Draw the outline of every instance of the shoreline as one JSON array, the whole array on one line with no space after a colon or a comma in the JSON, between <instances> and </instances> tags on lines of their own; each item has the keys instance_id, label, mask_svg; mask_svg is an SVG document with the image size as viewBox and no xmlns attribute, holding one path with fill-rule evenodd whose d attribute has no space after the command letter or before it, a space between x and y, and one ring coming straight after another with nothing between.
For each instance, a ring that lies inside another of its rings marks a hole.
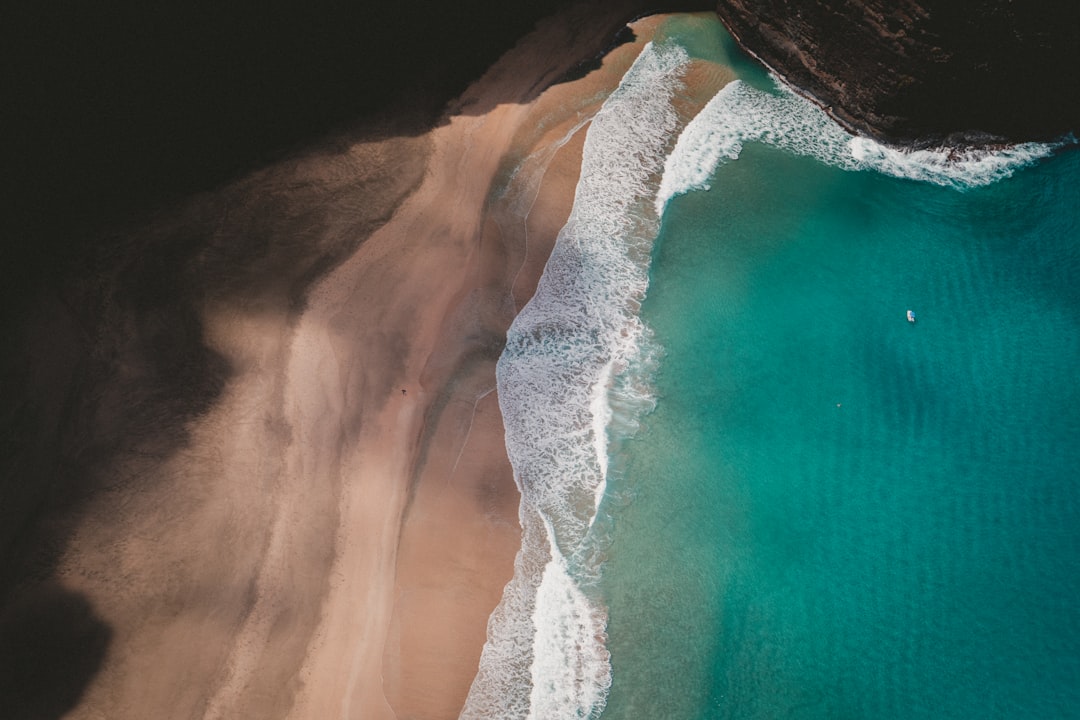
<instances>
[{"instance_id":1,"label":"shoreline","mask_svg":"<svg viewBox=\"0 0 1080 720\"><path fill-rule=\"evenodd\" d=\"M63 592L86 601L86 613L107 632L105 651L70 710L70 718L120 717L457 717L476 671L489 616L510 577L519 543L518 499L496 400L494 369L510 321L532 294L573 198L587 121L618 82L644 42L616 45L597 68L574 79L575 69L604 49L641 3L629 2L612 7L574 7L543 22L466 91L431 132L405 138L380 134L296 156L192 202L141 231L147 238L209 236L213 244L191 262L190 274L207 284L172 302L195 314L206 349L222 364L223 386L210 408L185 421L182 440L162 450L123 446L99 471L109 483L77 516L54 573ZM143 319L121 304L110 319L122 372L141 372ZM315 269L296 265L295 257L333 257L344 250L350 257L313 286L302 309L288 300L289 283ZM232 276L216 277L221 257L263 232L271 250ZM123 417L126 386L119 381L96 417ZM121 280L106 278L104 288L122 298ZM30 600L46 591L31 588L22 595Z\"/></svg>"},{"instance_id":2,"label":"shoreline","mask_svg":"<svg viewBox=\"0 0 1080 720\"><path fill-rule=\"evenodd\" d=\"M417 437L408 467L401 467L386 503L401 515L384 521L384 549L396 530L392 562L382 565L381 595L369 607L384 618L368 628L385 639L352 656L354 685L345 691L347 711L366 717L457 717L477 670L490 616L513 572L513 562L520 546L519 496L507 455L495 388L495 367L508 325L535 288L559 230L569 216L589 117L617 84L643 44L638 41L615 48L598 71L578 80L554 85L524 105L499 107L476 119L457 115L435 133L435 160L425 183L374 240L400 252L405 235L469 239L456 248L462 282L456 289L442 286L448 301L428 303L440 310L435 324L410 334L413 349L427 347L425 360L407 364L402 395L391 400L405 402L418 395L425 408L398 437ZM329 640L309 654L305 666L311 684L298 700L295 717L322 716L334 710L325 702L340 692L321 690L359 640L348 602L333 603L323 622L325 638L340 638L354 632L354 640ZM517 67L535 63L550 41L524 42L492 69L491 76L499 83ZM448 267L445 261L432 261L430 241L408 265L411 273L429 274ZM350 566L365 550L350 537L339 550L339 566ZM481 102L487 76L461 98L462 108ZM346 488L342 513L358 513ZM484 149L466 139L480 137L477 125L483 128ZM371 449L392 440L386 436L371 440ZM539 33L559 31L562 18ZM464 192L455 178L469 176ZM323 287L340 282L333 275ZM338 595L352 596L347 585Z\"/></svg>"},{"instance_id":3,"label":"shoreline","mask_svg":"<svg viewBox=\"0 0 1080 720\"><path fill-rule=\"evenodd\" d=\"M650 199L663 171L663 160L683 129L720 87L735 77L727 65L695 57L679 40L706 18L653 16L632 25L638 41L650 43L624 73L588 131L572 213L549 260L536 295L515 319L499 367L498 381L507 423L507 446L524 492L521 515L524 536L514 577L492 619L479 673L462 717L587 717L602 710L611 680L610 656L605 643L606 601L592 594L603 560L602 539L592 531L607 479L606 436L612 416L612 380L639 356L647 330L635 318L647 288L649 250L661 223Z\"/></svg>"}]
</instances>

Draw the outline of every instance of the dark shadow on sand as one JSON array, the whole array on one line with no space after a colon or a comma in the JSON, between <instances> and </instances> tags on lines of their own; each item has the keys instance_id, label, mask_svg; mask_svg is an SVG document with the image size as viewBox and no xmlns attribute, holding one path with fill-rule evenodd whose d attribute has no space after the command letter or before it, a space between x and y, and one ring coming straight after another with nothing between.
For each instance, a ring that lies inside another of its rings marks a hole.
<instances>
[{"instance_id":1,"label":"dark shadow on sand","mask_svg":"<svg viewBox=\"0 0 1080 720\"><path fill-rule=\"evenodd\" d=\"M391 111L395 134L415 134L428 128L444 105L544 16L565 2L548 0L523 4L468 0L462 3L381 3L359 2L286 4L197 2L21 5L9 8L0 27L0 127L4 128L5 201L0 279L3 297L17 296L80 255L102 228L126 225L191 193L209 190L334 132Z\"/></svg>"},{"instance_id":2,"label":"dark shadow on sand","mask_svg":"<svg viewBox=\"0 0 1080 720\"><path fill-rule=\"evenodd\" d=\"M0 604L20 577L47 575L81 503L108 481L100 472L117 453L134 450L165 458L185 441L184 424L214 402L230 372L224 361L204 346L199 303L226 294L237 302L268 302L296 310L308 288L389 215L393 203L373 202L333 247L306 248L303 243L325 223L318 207L333 200L331 193L302 198L308 208L276 204L273 186L260 198L255 194L203 203L185 216L185 198L210 191L337 132L414 137L432 126L445 103L563 0L546 0L521 6L484 0L468 0L463 4L350 2L283 7L252 3L34 4L11 7L0 27L0 124L6 132L0 159L5 175L4 210L0 214L0 461ZM218 218L229 218L233 231L214 228Z\"/></svg>"},{"instance_id":3,"label":"dark shadow on sand","mask_svg":"<svg viewBox=\"0 0 1080 720\"><path fill-rule=\"evenodd\" d=\"M81 595L67 591L53 583L43 583L21 593L16 600L0 610L0 716L8 720L57 720L75 708L105 658L113 633Z\"/></svg>"}]
</instances>

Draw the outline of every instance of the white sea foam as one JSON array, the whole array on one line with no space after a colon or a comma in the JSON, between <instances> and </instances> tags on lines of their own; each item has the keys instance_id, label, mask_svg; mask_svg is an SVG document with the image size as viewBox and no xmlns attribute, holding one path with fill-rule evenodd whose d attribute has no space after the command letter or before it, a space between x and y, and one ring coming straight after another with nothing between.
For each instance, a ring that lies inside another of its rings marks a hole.
<instances>
[{"instance_id":1,"label":"white sea foam","mask_svg":"<svg viewBox=\"0 0 1080 720\"><path fill-rule=\"evenodd\" d=\"M522 547L515 562L515 573L490 621L479 670L463 711L462 718L591 718L602 712L610 680L610 664L604 642L606 618L602 605L588 593L597 565L593 524L607 475L607 426L613 416L609 395L613 380L638 357L647 332L636 314L647 287L651 245L658 229L653 189L678 121L670 99L679 90L688 55L681 47L648 44L592 122L583 148L582 170L570 218L559 236L534 296L513 322L498 367L499 399L504 418L507 449L521 493Z\"/></svg>"},{"instance_id":2,"label":"white sea foam","mask_svg":"<svg viewBox=\"0 0 1080 720\"><path fill-rule=\"evenodd\" d=\"M722 88L684 130L667 162L656 202L659 213L673 196L695 189L708 189L708 181L719 164L736 159L746 142L762 142L799 155L811 156L825 163L849 170L874 170L892 176L928 182L960 189L985 185L1009 176L1017 170L1051 154L1057 146L1043 143L1027 143L996 150L967 150L943 149L908 151L884 146L870 139L854 136L835 123L822 109L778 83L776 95L757 89L741 81L735 81Z\"/></svg>"},{"instance_id":3,"label":"white sea foam","mask_svg":"<svg viewBox=\"0 0 1080 720\"><path fill-rule=\"evenodd\" d=\"M564 558L556 554L544 568L537 593L533 617L534 633L529 717L538 719L572 717L586 717L602 709L611 683L611 670L604 632L606 617L603 609L587 597L572 576Z\"/></svg>"},{"instance_id":4,"label":"white sea foam","mask_svg":"<svg viewBox=\"0 0 1080 720\"><path fill-rule=\"evenodd\" d=\"M590 523L595 519L604 491L608 474L608 427L612 418L612 411L609 399L613 373L615 369L615 362L614 358L605 364L592 387L592 393L590 401L590 412L592 419L592 428L594 452L599 468L600 482L594 492L594 503L593 514Z\"/></svg>"}]
</instances>

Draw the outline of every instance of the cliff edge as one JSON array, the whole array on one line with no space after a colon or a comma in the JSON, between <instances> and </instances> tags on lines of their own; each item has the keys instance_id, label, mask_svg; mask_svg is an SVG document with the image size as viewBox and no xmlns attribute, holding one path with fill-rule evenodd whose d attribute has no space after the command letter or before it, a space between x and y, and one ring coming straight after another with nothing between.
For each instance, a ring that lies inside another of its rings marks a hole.
<instances>
[{"instance_id":1,"label":"cliff edge","mask_svg":"<svg viewBox=\"0 0 1080 720\"><path fill-rule=\"evenodd\" d=\"M975 0L959 3L948 0L719 0L717 14L744 48L823 106L841 125L889 143L916 145L940 143L993 144L1005 141L1048 140L1080 128L1080 84L1075 69L1080 62L1080 4L1073 2Z\"/></svg>"}]
</instances>

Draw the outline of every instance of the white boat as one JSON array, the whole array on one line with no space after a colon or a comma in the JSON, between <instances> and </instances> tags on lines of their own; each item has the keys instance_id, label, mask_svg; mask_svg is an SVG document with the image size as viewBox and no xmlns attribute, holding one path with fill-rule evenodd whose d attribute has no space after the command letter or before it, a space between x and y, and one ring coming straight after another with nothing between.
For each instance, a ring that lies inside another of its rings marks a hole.
<instances>
[{"instance_id":1,"label":"white boat","mask_svg":"<svg viewBox=\"0 0 1080 720\"><path fill-rule=\"evenodd\" d=\"M916 322L916 320L915 315L913 311L909 309L906 314L906 315L908 322L912 323Z\"/></svg>"}]
</instances>

